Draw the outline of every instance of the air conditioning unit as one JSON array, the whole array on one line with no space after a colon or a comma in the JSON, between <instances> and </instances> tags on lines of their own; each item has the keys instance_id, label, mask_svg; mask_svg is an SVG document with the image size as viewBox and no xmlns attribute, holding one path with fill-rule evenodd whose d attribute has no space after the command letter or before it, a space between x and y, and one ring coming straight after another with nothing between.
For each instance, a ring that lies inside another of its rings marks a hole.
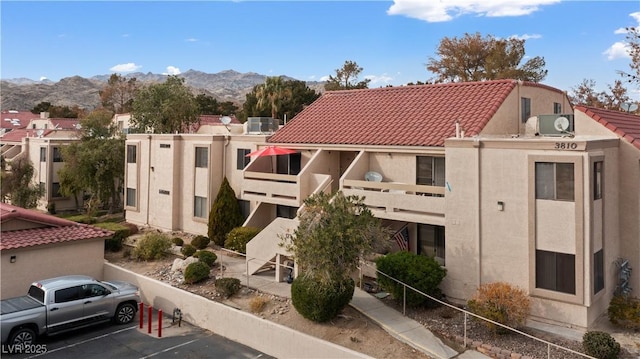
<instances>
[{"instance_id":1,"label":"air conditioning unit","mask_svg":"<svg viewBox=\"0 0 640 359\"><path fill-rule=\"evenodd\" d=\"M553 114L551 115L538 115L538 131L539 135L544 136L562 136L571 135L575 132L574 125L574 114Z\"/></svg>"},{"instance_id":2,"label":"air conditioning unit","mask_svg":"<svg viewBox=\"0 0 640 359\"><path fill-rule=\"evenodd\" d=\"M279 119L274 119L270 117L249 117L247 120L247 133L252 134L267 134L274 133L279 127Z\"/></svg>"}]
</instances>

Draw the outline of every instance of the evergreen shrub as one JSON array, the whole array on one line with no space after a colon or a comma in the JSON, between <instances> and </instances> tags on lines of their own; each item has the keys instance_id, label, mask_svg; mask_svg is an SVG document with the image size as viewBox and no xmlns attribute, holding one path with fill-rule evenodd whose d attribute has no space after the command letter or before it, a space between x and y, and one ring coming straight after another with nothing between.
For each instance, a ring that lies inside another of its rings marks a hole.
<instances>
[{"instance_id":1,"label":"evergreen shrub","mask_svg":"<svg viewBox=\"0 0 640 359\"><path fill-rule=\"evenodd\" d=\"M186 257L188 257L194 255L197 250L193 245L189 244L184 244L186 245L183 245L180 251Z\"/></svg>"},{"instance_id":2,"label":"evergreen shrub","mask_svg":"<svg viewBox=\"0 0 640 359\"><path fill-rule=\"evenodd\" d=\"M139 260L151 260L160 259L165 256L166 252L171 248L172 244L170 238L166 234L160 233L146 233L139 241L133 252L133 257Z\"/></svg>"},{"instance_id":3,"label":"evergreen shrub","mask_svg":"<svg viewBox=\"0 0 640 359\"><path fill-rule=\"evenodd\" d=\"M215 280L215 285L216 289L223 297L228 298L234 295L240 290L241 286L240 280L236 278L224 277L226 278L220 278Z\"/></svg>"},{"instance_id":4,"label":"evergreen shrub","mask_svg":"<svg viewBox=\"0 0 640 359\"><path fill-rule=\"evenodd\" d=\"M184 271L184 282L188 284L192 284L203 280L208 278L210 271L210 267L203 262L200 261L189 264Z\"/></svg>"},{"instance_id":5,"label":"evergreen shrub","mask_svg":"<svg viewBox=\"0 0 640 359\"><path fill-rule=\"evenodd\" d=\"M314 278L302 275L294 279L291 287L292 303L296 310L305 318L317 322L325 322L337 316L348 304L353 296L355 285L354 281L350 278L345 278L344 280L327 283L322 283Z\"/></svg>"},{"instance_id":6,"label":"evergreen shrub","mask_svg":"<svg viewBox=\"0 0 640 359\"><path fill-rule=\"evenodd\" d=\"M583 336L583 347L587 355L600 359L613 359L618 358L620 352L621 346L609 333L598 331L588 331Z\"/></svg>"},{"instance_id":7,"label":"evergreen shrub","mask_svg":"<svg viewBox=\"0 0 640 359\"><path fill-rule=\"evenodd\" d=\"M202 235L196 235L191 241L191 245L198 249L203 249L207 247L211 240L207 237Z\"/></svg>"},{"instance_id":8,"label":"evergreen shrub","mask_svg":"<svg viewBox=\"0 0 640 359\"><path fill-rule=\"evenodd\" d=\"M246 254L246 246L248 242L252 239L261 231L259 228L251 227L236 227L227 234L226 239L224 243L224 247L231 250L245 254Z\"/></svg>"},{"instance_id":9,"label":"evergreen shrub","mask_svg":"<svg viewBox=\"0 0 640 359\"><path fill-rule=\"evenodd\" d=\"M193 256L206 264L210 267L213 267L215 262L217 258L216 254L210 251L204 250L199 250L193 254Z\"/></svg>"}]
</instances>

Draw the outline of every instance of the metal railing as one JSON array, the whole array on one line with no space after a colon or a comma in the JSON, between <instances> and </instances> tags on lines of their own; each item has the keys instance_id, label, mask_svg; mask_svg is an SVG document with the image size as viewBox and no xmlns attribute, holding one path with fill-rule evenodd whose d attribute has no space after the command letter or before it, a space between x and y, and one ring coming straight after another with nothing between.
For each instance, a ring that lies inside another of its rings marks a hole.
<instances>
[{"instance_id":1,"label":"metal railing","mask_svg":"<svg viewBox=\"0 0 640 359\"><path fill-rule=\"evenodd\" d=\"M403 286L403 315L406 315L406 294L407 288L414 291L431 300L460 312L464 314L463 344L466 349L467 345L467 325L469 316L474 317L531 339L544 344L547 346L547 359L551 358L551 347L580 356L584 358L597 359L593 357L545 340L538 338L534 336L481 316L455 306L433 297L399 280L388 275L369 264L361 262L363 264L372 267L375 271L377 273L386 277ZM359 275L360 283L360 288L362 289L363 278L362 267L360 267Z\"/></svg>"}]
</instances>

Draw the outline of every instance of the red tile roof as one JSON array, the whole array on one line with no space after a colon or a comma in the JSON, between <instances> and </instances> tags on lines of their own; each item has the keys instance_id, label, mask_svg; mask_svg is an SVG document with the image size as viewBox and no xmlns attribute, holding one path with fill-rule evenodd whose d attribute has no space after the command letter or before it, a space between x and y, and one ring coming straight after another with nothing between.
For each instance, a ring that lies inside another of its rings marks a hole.
<instances>
[{"instance_id":1,"label":"red tile roof","mask_svg":"<svg viewBox=\"0 0 640 359\"><path fill-rule=\"evenodd\" d=\"M269 142L282 143L419 146L444 146L444 139L455 136L455 120L459 121L467 136L477 135L494 115L506 98L518 84L513 80L490 81L394 87L373 89L336 91L326 92L270 138ZM525 86L547 86L525 82Z\"/></svg>"},{"instance_id":2,"label":"red tile roof","mask_svg":"<svg viewBox=\"0 0 640 359\"><path fill-rule=\"evenodd\" d=\"M640 116L624 112L613 110L608 110L599 108L577 105L574 109L581 111L607 128L617 135L630 143L640 149Z\"/></svg>"},{"instance_id":3,"label":"red tile roof","mask_svg":"<svg viewBox=\"0 0 640 359\"><path fill-rule=\"evenodd\" d=\"M55 128L55 129L62 130L76 130L77 126L80 122L80 120L76 118L51 118L49 119Z\"/></svg>"},{"instance_id":4,"label":"red tile roof","mask_svg":"<svg viewBox=\"0 0 640 359\"><path fill-rule=\"evenodd\" d=\"M37 130L33 129L16 129L6 133L0 137L0 142L14 142L21 143L23 138L28 137L37 137ZM43 137L45 137L53 131L49 129L43 131Z\"/></svg>"},{"instance_id":5,"label":"red tile roof","mask_svg":"<svg viewBox=\"0 0 640 359\"><path fill-rule=\"evenodd\" d=\"M3 230L0 240L0 250L4 250L31 247L41 245L100 238L107 238L111 236L113 232L87 225L78 223L39 212L22 208L4 203L0 203L0 224L4 227L8 222L17 220L30 222L42 226L38 228L8 231Z\"/></svg>"},{"instance_id":6,"label":"red tile roof","mask_svg":"<svg viewBox=\"0 0 640 359\"><path fill-rule=\"evenodd\" d=\"M39 118L40 114L34 114L29 111L21 111L5 110L0 113L0 127L7 129L16 129L25 128L32 119ZM19 124L18 126L14 125L10 120L18 120Z\"/></svg>"}]
</instances>

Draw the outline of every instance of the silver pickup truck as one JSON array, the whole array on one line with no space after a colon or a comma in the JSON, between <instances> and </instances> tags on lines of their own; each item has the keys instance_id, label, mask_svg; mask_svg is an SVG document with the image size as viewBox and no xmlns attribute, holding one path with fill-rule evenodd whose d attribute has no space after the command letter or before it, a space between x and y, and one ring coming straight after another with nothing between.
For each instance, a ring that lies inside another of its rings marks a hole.
<instances>
[{"instance_id":1,"label":"silver pickup truck","mask_svg":"<svg viewBox=\"0 0 640 359\"><path fill-rule=\"evenodd\" d=\"M55 334L111 320L119 324L126 324L134 320L140 299L138 288L130 283L118 281L99 281L87 276L73 275L48 279L35 282L31 285L26 296L7 299L0 302L0 320L2 344L15 345L29 345L35 342L38 336Z\"/></svg>"}]
</instances>

